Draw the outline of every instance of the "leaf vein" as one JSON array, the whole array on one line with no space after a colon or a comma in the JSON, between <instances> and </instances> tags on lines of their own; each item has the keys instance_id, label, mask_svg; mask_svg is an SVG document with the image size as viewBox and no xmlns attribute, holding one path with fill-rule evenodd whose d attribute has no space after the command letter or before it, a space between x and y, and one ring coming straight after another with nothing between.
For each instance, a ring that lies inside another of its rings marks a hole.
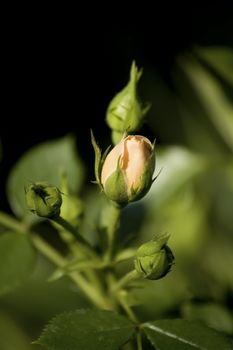
<instances>
[{"instance_id":1,"label":"leaf vein","mask_svg":"<svg viewBox=\"0 0 233 350\"><path fill-rule=\"evenodd\" d=\"M145 326L146 327L153 330L157 332L165 335L169 337L177 340L184 343L189 345L200 350L207 350L209 349L199 346L201 345L196 344L189 340L187 340L172 333L164 330L149 323L146 323Z\"/></svg>"}]
</instances>

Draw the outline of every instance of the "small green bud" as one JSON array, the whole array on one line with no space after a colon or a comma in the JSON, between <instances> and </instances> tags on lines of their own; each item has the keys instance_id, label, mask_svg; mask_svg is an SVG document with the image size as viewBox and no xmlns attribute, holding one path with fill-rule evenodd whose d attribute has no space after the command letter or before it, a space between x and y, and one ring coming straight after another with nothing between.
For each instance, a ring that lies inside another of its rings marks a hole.
<instances>
[{"instance_id":1,"label":"small green bud","mask_svg":"<svg viewBox=\"0 0 233 350\"><path fill-rule=\"evenodd\" d=\"M174 257L171 250L166 244L170 235L165 234L157 239L146 243L140 246L136 253L136 257L134 262L136 271L140 274L145 278L153 280L159 279L165 276L170 270L174 260Z\"/></svg>"},{"instance_id":2,"label":"small green bud","mask_svg":"<svg viewBox=\"0 0 233 350\"><path fill-rule=\"evenodd\" d=\"M103 164L101 171L101 184L107 197L118 204L123 205L141 199L149 190L153 182L152 178L155 166L154 147L149 140L145 137L137 135L130 135L123 139L109 152Z\"/></svg>"},{"instance_id":3,"label":"small green bud","mask_svg":"<svg viewBox=\"0 0 233 350\"><path fill-rule=\"evenodd\" d=\"M149 105L142 106L137 96L137 85L142 74L142 70L138 70L134 60L131 67L130 75L130 79L128 83L112 100L109 105L107 109L106 116L106 121L108 125L112 130L123 133L126 131L130 133L135 131L139 129L143 123L145 116L148 111L150 107Z\"/></svg>"},{"instance_id":4,"label":"small green bud","mask_svg":"<svg viewBox=\"0 0 233 350\"><path fill-rule=\"evenodd\" d=\"M62 204L62 198L61 193L58 188L46 182L37 182L29 185L25 190L26 198L26 202L28 207L30 211L39 216L49 218L59 216L60 212L60 208Z\"/></svg>"}]
</instances>

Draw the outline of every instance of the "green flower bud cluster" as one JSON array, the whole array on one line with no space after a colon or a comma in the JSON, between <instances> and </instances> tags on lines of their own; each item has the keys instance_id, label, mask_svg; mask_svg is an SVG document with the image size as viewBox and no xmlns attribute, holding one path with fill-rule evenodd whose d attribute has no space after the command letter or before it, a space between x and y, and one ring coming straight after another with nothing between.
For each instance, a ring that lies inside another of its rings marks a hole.
<instances>
[{"instance_id":1,"label":"green flower bud cluster","mask_svg":"<svg viewBox=\"0 0 233 350\"><path fill-rule=\"evenodd\" d=\"M169 234L164 234L153 240L143 244L139 247L136 253L135 261L134 262L136 271L143 277L152 280L156 280L161 278L165 276L170 270L174 260L174 257L171 250L166 244L169 238Z\"/></svg>"},{"instance_id":2,"label":"green flower bud cluster","mask_svg":"<svg viewBox=\"0 0 233 350\"><path fill-rule=\"evenodd\" d=\"M146 114L151 106L148 103L144 107L140 102L137 96L137 85L139 81L142 74L142 70L138 70L134 60L131 67L129 83L112 99L107 109L106 116L106 121L108 125L112 130L112 137L115 144L119 142L123 135L125 131L129 133L134 132L140 128L144 121Z\"/></svg>"},{"instance_id":3,"label":"green flower bud cluster","mask_svg":"<svg viewBox=\"0 0 233 350\"><path fill-rule=\"evenodd\" d=\"M40 217L51 218L59 216L62 203L62 198L61 193L58 188L46 182L37 182L29 185L25 190L26 198L26 202L29 210Z\"/></svg>"}]
</instances>

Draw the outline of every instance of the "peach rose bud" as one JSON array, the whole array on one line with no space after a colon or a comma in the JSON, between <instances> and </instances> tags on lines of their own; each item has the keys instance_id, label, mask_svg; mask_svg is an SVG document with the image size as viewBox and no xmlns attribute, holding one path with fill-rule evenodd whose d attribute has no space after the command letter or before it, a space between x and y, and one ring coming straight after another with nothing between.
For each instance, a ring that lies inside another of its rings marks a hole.
<instances>
[{"instance_id":1,"label":"peach rose bud","mask_svg":"<svg viewBox=\"0 0 233 350\"><path fill-rule=\"evenodd\" d=\"M101 173L101 183L107 197L111 200L123 205L141 199L149 190L153 181L152 177L155 169L155 158L154 147L146 137L137 135L130 135L120 141L110 152L104 161Z\"/></svg>"}]
</instances>

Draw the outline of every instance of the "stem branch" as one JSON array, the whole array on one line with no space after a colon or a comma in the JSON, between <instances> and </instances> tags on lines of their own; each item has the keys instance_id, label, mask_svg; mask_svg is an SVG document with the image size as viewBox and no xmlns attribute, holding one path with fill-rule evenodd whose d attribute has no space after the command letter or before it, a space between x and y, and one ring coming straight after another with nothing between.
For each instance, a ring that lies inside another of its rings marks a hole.
<instances>
[{"instance_id":1,"label":"stem branch","mask_svg":"<svg viewBox=\"0 0 233 350\"><path fill-rule=\"evenodd\" d=\"M72 225L63 218L60 216L58 217L52 219L52 220L61 226L67 231L69 232L78 240L79 246L84 254L97 258L97 254L96 254L91 246L77 231Z\"/></svg>"},{"instance_id":2,"label":"stem branch","mask_svg":"<svg viewBox=\"0 0 233 350\"><path fill-rule=\"evenodd\" d=\"M113 292L115 292L120 289L121 289L125 286L130 282L139 278L140 277L137 271L136 270L132 270L115 283L112 288Z\"/></svg>"},{"instance_id":3,"label":"stem branch","mask_svg":"<svg viewBox=\"0 0 233 350\"><path fill-rule=\"evenodd\" d=\"M64 257L48 243L42 238L35 233L30 231L26 226L11 216L5 213L0 212L0 224L19 233L28 234L35 248L49 260L58 267L62 267L67 264L68 260ZM100 308L110 309L111 307L105 297L98 292L93 285L88 282L82 275L76 272L72 272L68 274L69 278L80 288L93 304Z\"/></svg>"},{"instance_id":4,"label":"stem branch","mask_svg":"<svg viewBox=\"0 0 233 350\"><path fill-rule=\"evenodd\" d=\"M97 291L82 275L75 272L68 273L68 276L85 294L96 306L101 308L108 309L109 307L107 301L104 296L100 295ZM40 253L41 253L57 266L62 267L67 264L67 260L51 246L43 239L37 235L32 234L31 239L34 245Z\"/></svg>"},{"instance_id":5,"label":"stem branch","mask_svg":"<svg viewBox=\"0 0 233 350\"><path fill-rule=\"evenodd\" d=\"M7 229L12 229L13 231L17 231L17 232L25 234L27 230L27 227L22 223L17 220L11 216L1 211L0 212L0 224L3 226L9 228Z\"/></svg>"}]
</instances>

